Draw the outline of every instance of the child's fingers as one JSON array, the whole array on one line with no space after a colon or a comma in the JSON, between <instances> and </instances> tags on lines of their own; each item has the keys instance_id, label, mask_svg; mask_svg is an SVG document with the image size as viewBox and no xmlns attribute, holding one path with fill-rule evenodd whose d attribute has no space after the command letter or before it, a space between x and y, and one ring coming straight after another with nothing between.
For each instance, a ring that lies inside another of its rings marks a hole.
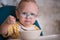
<instances>
[{"instance_id":1,"label":"child's fingers","mask_svg":"<svg viewBox=\"0 0 60 40\"><path fill-rule=\"evenodd\" d=\"M7 19L7 23L10 24L14 24L16 22L16 18L15 17L10 15Z\"/></svg>"}]
</instances>

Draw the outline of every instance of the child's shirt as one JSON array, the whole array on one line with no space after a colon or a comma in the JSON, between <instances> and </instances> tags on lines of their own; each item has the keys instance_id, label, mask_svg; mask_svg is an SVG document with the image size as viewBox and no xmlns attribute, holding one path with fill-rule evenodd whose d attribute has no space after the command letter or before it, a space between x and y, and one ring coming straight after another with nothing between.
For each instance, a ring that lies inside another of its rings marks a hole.
<instances>
[{"instance_id":1,"label":"child's shirt","mask_svg":"<svg viewBox=\"0 0 60 40\"><path fill-rule=\"evenodd\" d=\"M29 27L24 27L23 25L19 25L18 27L18 31L27 31L38 30L38 27L34 26L36 25L32 25Z\"/></svg>"},{"instance_id":2,"label":"child's shirt","mask_svg":"<svg viewBox=\"0 0 60 40\"><path fill-rule=\"evenodd\" d=\"M20 31L30 31L34 30L38 30L40 29L36 26L34 25L30 25L32 26L27 28L22 25L18 25L18 23L14 24L9 26L9 27L6 35L3 34L4 37L9 37L14 38L18 38L20 34Z\"/></svg>"}]
</instances>

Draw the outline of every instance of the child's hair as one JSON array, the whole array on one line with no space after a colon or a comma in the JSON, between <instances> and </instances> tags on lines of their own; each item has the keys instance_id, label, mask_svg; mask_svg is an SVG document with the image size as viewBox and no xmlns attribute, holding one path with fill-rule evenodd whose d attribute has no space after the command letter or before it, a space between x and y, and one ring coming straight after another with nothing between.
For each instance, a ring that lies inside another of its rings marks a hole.
<instances>
[{"instance_id":1,"label":"child's hair","mask_svg":"<svg viewBox=\"0 0 60 40\"><path fill-rule=\"evenodd\" d=\"M32 2L36 3L36 1L34 0L21 0L21 2L25 1L26 2Z\"/></svg>"},{"instance_id":2,"label":"child's hair","mask_svg":"<svg viewBox=\"0 0 60 40\"><path fill-rule=\"evenodd\" d=\"M21 0L18 5L17 8L18 9L22 9L24 6L25 5L24 2L31 2L35 4L36 4L37 8L38 6L35 0Z\"/></svg>"}]
</instances>

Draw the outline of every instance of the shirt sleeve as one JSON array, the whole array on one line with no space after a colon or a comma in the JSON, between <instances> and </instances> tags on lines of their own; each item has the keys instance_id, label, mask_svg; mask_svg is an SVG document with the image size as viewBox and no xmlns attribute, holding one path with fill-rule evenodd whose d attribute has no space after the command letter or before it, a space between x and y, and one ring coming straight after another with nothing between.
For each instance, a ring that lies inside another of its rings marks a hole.
<instances>
[{"instance_id":1,"label":"shirt sleeve","mask_svg":"<svg viewBox=\"0 0 60 40\"><path fill-rule=\"evenodd\" d=\"M36 30L41 30L36 26L34 26L35 31Z\"/></svg>"},{"instance_id":2,"label":"shirt sleeve","mask_svg":"<svg viewBox=\"0 0 60 40\"><path fill-rule=\"evenodd\" d=\"M3 37L7 37L11 36L13 38L17 38L18 34L19 35L18 29L17 25L18 26L17 24L12 24L14 25L10 25L8 29L7 34L3 34Z\"/></svg>"}]
</instances>

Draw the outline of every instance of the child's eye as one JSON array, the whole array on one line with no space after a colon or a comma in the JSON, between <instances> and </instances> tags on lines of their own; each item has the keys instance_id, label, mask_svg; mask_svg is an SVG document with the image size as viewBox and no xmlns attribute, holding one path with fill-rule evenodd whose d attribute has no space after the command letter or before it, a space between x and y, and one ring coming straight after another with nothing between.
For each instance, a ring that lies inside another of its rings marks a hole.
<instances>
[{"instance_id":1,"label":"child's eye","mask_svg":"<svg viewBox=\"0 0 60 40\"><path fill-rule=\"evenodd\" d=\"M26 15L26 12L21 13L24 15Z\"/></svg>"},{"instance_id":2,"label":"child's eye","mask_svg":"<svg viewBox=\"0 0 60 40\"><path fill-rule=\"evenodd\" d=\"M30 14L35 16L35 14L33 13Z\"/></svg>"}]
</instances>

